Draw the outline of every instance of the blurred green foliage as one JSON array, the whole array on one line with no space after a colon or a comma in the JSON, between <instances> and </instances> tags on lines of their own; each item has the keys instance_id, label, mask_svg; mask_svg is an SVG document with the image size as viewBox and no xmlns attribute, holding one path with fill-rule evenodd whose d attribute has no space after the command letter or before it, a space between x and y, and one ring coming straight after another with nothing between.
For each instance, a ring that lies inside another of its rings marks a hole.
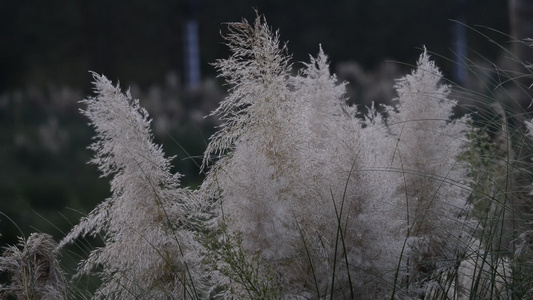
<instances>
[{"instance_id":1,"label":"blurred green foliage","mask_svg":"<svg viewBox=\"0 0 533 300\"><path fill-rule=\"evenodd\" d=\"M92 210L96 204L104 200L110 194L108 178L101 178L96 166L88 163L93 154L87 148L94 133L87 120L77 111L80 105L77 101L82 99L81 93L72 91L62 95L59 91L46 93L39 90L0 94L0 175L0 241L2 245L15 243L17 236L23 236L35 231L49 233L59 239L85 214ZM182 180L184 186L195 186L203 179L198 166L200 158L194 158L203 154L205 144L213 125L196 124L187 119L183 119L163 134L156 135L157 142L164 145L165 152L170 156L177 156L174 162L175 171L185 175ZM56 101L62 97L71 101Z\"/></svg>"},{"instance_id":2,"label":"blurred green foliage","mask_svg":"<svg viewBox=\"0 0 533 300\"><path fill-rule=\"evenodd\" d=\"M480 24L505 32L507 28L507 0L439 1L435 0L375 1L353 0L312 1L246 0L219 1L215 0L133 1L103 0L4 0L0 4L0 146L0 211L7 216L0 216L0 244L13 244L21 233L6 217L10 217L24 232L43 231L59 237L85 212L89 211L109 194L109 187L105 179L100 179L96 167L86 164L92 154L87 150L92 134L86 120L78 114L78 101L90 92L91 79L89 70L104 74L113 81L122 80L124 88L134 83L145 90L157 83L162 83L169 72L180 72L183 68L183 27L186 20L193 18L198 20L203 75L208 78L215 73L210 63L229 54L220 35L224 22L239 21L243 18L253 19L257 11L266 16L274 29L280 28L281 40L289 42L295 61L306 61L309 53L316 54L320 43L330 56L333 67L337 62L357 60L366 68L372 69L385 59L412 63L420 53L416 49L425 45L432 51L449 57L452 40L452 19L457 19L459 10L464 12L467 25ZM156 136L156 142L163 144L167 154L179 156L175 161L176 170L185 175L182 184L193 186L201 182L196 156L201 155L212 128L186 120L168 132ZM179 97L171 101L180 101L182 115L190 114L192 104L199 100L178 86ZM487 39L469 31L469 46L475 50L476 40ZM437 62L446 73L451 64L444 60ZM53 86L68 86L74 89L65 93ZM214 105L208 105L199 111L205 115ZM501 34L495 41L504 41Z\"/></svg>"}]
</instances>

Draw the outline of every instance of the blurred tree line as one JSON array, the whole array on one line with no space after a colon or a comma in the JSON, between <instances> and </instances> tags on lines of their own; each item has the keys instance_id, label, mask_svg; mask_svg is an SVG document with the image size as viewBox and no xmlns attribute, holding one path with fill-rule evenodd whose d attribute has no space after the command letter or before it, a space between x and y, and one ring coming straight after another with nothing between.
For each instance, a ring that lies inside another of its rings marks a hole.
<instances>
[{"instance_id":1,"label":"blurred tree line","mask_svg":"<svg viewBox=\"0 0 533 300\"><path fill-rule=\"evenodd\" d=\"M7 216L26 233L40 230L59 236L81 217L77 210L87 212L109 194L109 185L99 177L96 167L86 164L92 154L87 150L92 134L86 119L79 115L77 102L90 93L91 83L90 70L103 74L113 81L121 80L123 88L132 87L133 97L140 98L153 116L157 142L164 143L167 155L178 155L175 169L186 175L183 184L193 185L200 181L194 157L202 154L213 124L199 122L223 96L219 83L206 79L198 91L190 91L181 84L184 52L183 33L185 21L196 18L199 26L201 69L204 79L215 77L211 62L229 55L219 32L225 30L223 23L255 18L255 9L266 16L269 24L280 31L282 41L288 41L295 61L308 61L308 54L317 54L319 43L330 57L333 66L346 61L357 61L365 69L374 69L385 59L412 64L419 55L422 46L445 57L452 57L452 22L462 16L468 26L478 24L506 33L508 29L507 0L402 0L332 0L328 1L310 0L151 0L48 0L2 0L0 4L0 145L0 213L0 244L14 243L16 236L21 234ZM471 30L467 30L469 48L480 50L476 44L487 39ZM452 64L445 58L435 57L439 66L448 72ZM504 35L494 34L494 39L504 45L508 40ZM490 58L497 56L496 48L483 54ZM394 79L388 78L387 85Z\"/></svg>"},{"instance_id":2,"label":"blurred tree line","mask_svg":"<svg viewBox=\"0 0 533 300\"><path fill-rule=\"evenodd\" d=\"M282 40L289 40L296 61L307 60L307 53L316 53L320 42L334 63L347 60L359 60L367 67L372 67L384 59L390 59L402 62L412 62L420 52L415 50L425 44L429 50L449 56L452 39L452 19L458 20L461 13L468 25L478 24L506 32L508 25L507 0L405 0L401 1L385 0L366 1L360 0L295 0L291 1L275 0L161 0L157 1L81 0L3 0L0 5L0 91L16 87L23 87L30 83L43 86L52 82L88 88L89 84L87 69L106 74L113 79L119 78L126 82L137 82L143 86L163 81L164 74L170 70L183 70L183 25L188 18L198 19L203 74L212 75L213 71L209 64L227 53L219 33L223 28L223 22L239 21L242 17L254 18L254 8L264 15L274 28L280 28ZM483 38L470 31L469 45L475 48L475 40Z\"/></svg>"}]
</instances>

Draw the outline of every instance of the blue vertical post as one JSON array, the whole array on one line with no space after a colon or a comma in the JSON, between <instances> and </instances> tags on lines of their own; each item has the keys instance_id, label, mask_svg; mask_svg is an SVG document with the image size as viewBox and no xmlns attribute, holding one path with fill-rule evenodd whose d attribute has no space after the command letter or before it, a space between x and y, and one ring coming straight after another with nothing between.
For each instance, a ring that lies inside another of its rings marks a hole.
<instances>
[{"instance_id":1,"label":"blue vertical post","mask_svg":"<svg viewBox=\"0 0 533 300\"><path fill-rule=\"evenodd\" d=\"M465 23L466 5L466 0L460 1L459 13L457 18L457 22L453 23L453 41L454 61L454 65L453 76L456 83L460 85L464 85L466 81L468 73L466 64L467 60L467 43Z\"/></svg>"},{"instance_id":2,"label":"blue vertical post","mask_svg":"<svg viewBox=\"0 0 533 300\"><path fill-rule=\"evenodd\" d=\"M186 22L185 27L184 41L185 47L185 52L184 50L185 58L185 75L186 85L191 88L195 88L199 86L201 77L200 68L199 48L198 29L198 24L195 19L191 19Z\"/></svg>"},{"instance_id":3,"label":"blue vertical post","mask_svg":"<svg viewBox=\"0 0 533 300\"><path fill-rule=\"evenodd\" d=\"M183 12L185 13L185 20L183 38L184 36L184 69L185 85L190 88L197 88L200 84L201 79L200 66L199 39L197 18L200 7L200 0L185 0Z\"/></svg>"}]
</instances>

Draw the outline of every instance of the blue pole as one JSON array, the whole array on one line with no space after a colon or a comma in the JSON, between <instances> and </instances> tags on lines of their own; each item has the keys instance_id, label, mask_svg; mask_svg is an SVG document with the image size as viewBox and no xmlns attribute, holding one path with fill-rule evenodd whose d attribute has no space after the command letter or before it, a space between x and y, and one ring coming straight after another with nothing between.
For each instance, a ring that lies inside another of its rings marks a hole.
<instances>
[{"instance_id":1,"label":"blue pole","mask_svg":"<svg viewBox=\"0 0 533 300\"><path fill-rule=\"evenodd\" d=\"M198 28L198 24L196 20L193 19L186 22L185 27L185 73L186 85L191 88L195 88L199 86L201 77L200 68L199 49Z\"/></svg>"},{"instance_id":2,"label":"blue pole","mask_svg":"<svg viewBox=\"0 0 533 300\"><path fill-rule=\"evenodd\" d=\"M459 10L460 12L456 22L454 23L453 28L453 37L454 65L453 76L455 81L460 85L464 85L466 81L468 73L466 64L467 58L467 40L466 35L465 20L466 0L461 2L461 6Z\"/></svg>"}]
</instances>

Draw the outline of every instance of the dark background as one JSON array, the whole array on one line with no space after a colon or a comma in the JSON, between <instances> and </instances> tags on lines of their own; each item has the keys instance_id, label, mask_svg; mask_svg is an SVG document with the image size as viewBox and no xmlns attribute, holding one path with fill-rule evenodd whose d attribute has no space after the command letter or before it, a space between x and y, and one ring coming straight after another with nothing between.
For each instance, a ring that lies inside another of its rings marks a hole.
<instances>
[{"instance_id":1,"label":"dark background","mask_svg":"<svg viewBox=\"0 0 533 300\"><path fill-rule=\"evenodd\" d=\"M119 79L123 87L131 86L135 97L157 99L146 103L155 120L164 119L172 124L156 135L156 141L164 144L167 155L177 155L175 170L185 174L184 185L196 186L201 180L197 166L213 124L199 121L198 115L207 114L223 96L224 89L220 81L211 80L216 75L210 63L229 54L219 33L225 30L223 23L239 21L243 18L253 21L257 9L274 29L280 29L281 41L289 41L288 46L295 62L308 60L308 54L316 54L320 43L329 56L334 70L343 62L355 61L365 70L374 70L386 59L401 64L414 64L424 44L447 76L452 70L454 20L464 18L469 50L495 61L500 54L498 47L487 47L487 35L505 47L510 39L506 36L509 25L506 0L371 0L339 0L317 1L308 0L234 1L206 0L189 1L137 0L128 1L106 0L2 0L0 5L0 154L0 244L14 243L17 236L34 231L42 231L52 234L58 239L85 213L110 194L107 179L100 179L95 166L85 164L92 155L86 148L91 141L92 131L78 112L80 99L91 93L91 70L105 75L116 83ZM205 83L195 92L183 85L183 33L185 21L196 19L199 26L201 70Z\"/></svg>"},{"instance_id":2,"label":"dark background","mask_svg":"<svg viewBox=\"0 0 533 300\"><path fill-rule=\"evenodd\" d=\"M243 1L194 0L154 1L134 0L128 1L106 0L3 0L0 5L0 92L15 88L25 88L28 84L42 86L57 83L87 88L90 83L89 69L104 74L114 80L119 78L123 83L136 82L145 87L155 82L161 82L169 70L180 72L183 66L182 35L184 22L189 18L196 18L199 22L202 69L204 75L214 75L209 63L227 54L219 33L224 29L223 22L240 21L242 17L252 20L255 16L254 8L265 15L269 24L280 31L282 40L289 41L289 48L296 61L307 60L307 53L316 54L320 43L333 62L356 60L369 69L384 59L412 63L420 53L416 50L425 44L429 50L450 57L452 44L452 21L463 15L467 26L483 25L506 33L508 27L507 0L404 0L400 1L386 0L365 1L361 0L297 0ZM484 38L468 30L470 48L475 48L477 41ZM504 42L504 35L498 38Z\"/></svg>"}]
</instances>

